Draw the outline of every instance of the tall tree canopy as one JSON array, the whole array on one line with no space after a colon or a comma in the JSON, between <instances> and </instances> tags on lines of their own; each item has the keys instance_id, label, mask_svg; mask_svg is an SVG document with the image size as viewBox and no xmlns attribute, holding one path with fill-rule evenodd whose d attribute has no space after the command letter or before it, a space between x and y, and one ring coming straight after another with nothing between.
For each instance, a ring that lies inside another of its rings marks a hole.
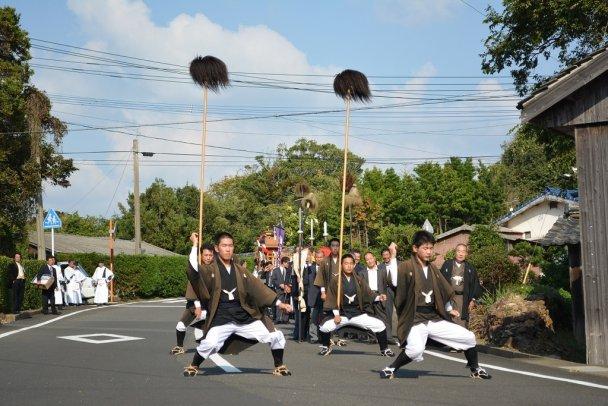
<instances>
[{"instance_id":1,"label":"tall tree canopy","mask_svg":"<svg viewBox=\"0 0 608 406\"><path fill-rule=\"evenodd\" d=\"M405 245L411 233L420 228L426 217L431 220L439 232L467 223L486 223L503 213L503 191L494 184L496 178L486 166L474 165L472 161L454 158L442 165L435 163L424 163L415 168L414 173L398 174L392 167L384 171L374 168L363 171L363 158L351 154L349 171L358 187L361 198L359 204L352 206L352 224L348 214L346 221L346 245L377 248L388 243L391 234ZM294 189L299 183L306 182L318 201L317 211L307 215L321 221L314 229L315 242L322 240L322 222L327 220L329 236L337 236L339 229L342 151L333 144L319 144L313 141L302 139L290 147L281 145L276 149L280 158L270 161L259 158L257 165L248 167L244 174L228 177L210 186L205 198L204 240L210 240L219 230L228 230L234 235L237 252L251 252L260 233L279 223L285 227L288 245L297 243L298 213L299 201ZM142 237L145 241L179 253L187 253L189 249L187 237L196 227L198 204L198 189L190 185L173 189L158 179L141 194ZM129 195L127 205L119 204L122 216L118 224L118 237L133 239L133 196ZM309 222L304 236L309 237Z\"/></svg>"},{"instance_id":2,"label":"tall tree canopy","mask_svg":"<svg viewBox=\"0 0 608 406\"><path fill-rule=\"evenodd\" d=\"M514 130L514 138L504 145L500 162L494 166L495 182L505 190L506 203L510 208L541 193L547 187L556 187L566 189L572 189L577 187L577 178L572 169L576 164L574 137L527 125L521 125Z\"/></svg>"},{"instance_id":3,"label":"tall tree canopy","mask_svg":"<svg viewBox=\"0 0 608 406\"><path fill-rule=\"evenodd\" d=\"M503 10L500 12L489 6L484 22L489 25L490 32L485 41L486 51L482 55L482 68L485 73L497 73L509 68L517 90L522 95L530 91L537 84L546 78L536 72L540 58L548 59L554 56L562 69L584 56L606 45L608 41L608 2L604 0L503 0Z\"/></svg>"},{"instance_id":4,"label":"tall tree canopy","mask_svg":"<svg viewBox=\"0 0 608 406\"><path fill-rule=\"evenodd\" d=\"M0 10L0 248L0 254L12 255L16 245L25 239L27 221L33 212L35 196L40 192L41 180L65 187L69 186L68 176L76 169L70 159L65 159L56 152L66 131L66 127L61 121L51 115L51 104L47 96L29 83L32 72L28 64L30 44L28 34L19 27L20 18L15 9L3 6ZM39 156L39 161L34 158L35 154Z\"/></svg>"}]
</instances>

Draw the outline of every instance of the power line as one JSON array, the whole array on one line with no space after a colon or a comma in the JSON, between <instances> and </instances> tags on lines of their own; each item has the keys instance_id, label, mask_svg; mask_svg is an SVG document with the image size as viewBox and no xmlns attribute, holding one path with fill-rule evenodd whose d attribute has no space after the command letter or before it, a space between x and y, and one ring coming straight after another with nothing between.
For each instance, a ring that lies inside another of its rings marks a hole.
<instances>
[{"instance_id":1,"label":"power line","mask_svg":"<svg viewBox=\"0 0 608 406\"><path fill-rule=\"evenodd\" d=\"M104 215L104 218L108 213L113 202L115 198L120 185L126 171L126 170L130 155L129 156L125 161L124 167L120 177L108 206Z\"/></svg>"},{"instance_id":2,"label":"power line","mask_svg":"<svg viewBox=\"0 0 608 406\"><path fill-rule=\"evenodd\" d=\"M485 14L465 0L460 0L461 2L478 13L483 16L485 16Z\"/></svg>"},{"instance_id":3,"label":"power line","mask_svg":"<svg viewBox=\"0 0 608 406\"><path fill-rule=\"evenodd\" d=\"M153 63L153 64L169 66L182 69L185 69L185 65L172 63L145 58L135 57L117 53L96 50L53 41L45 40L38 38L30 37L30 41L59 46L72 49L89 52L95 54L110 56L127 59L135 61ZM370 78L397 79L430 78L457 78L468 79L491 78L511 78L507 75L450 75L446 76L420 75L401 75L371 74L366 76ZM332 78L336 75L330 74L296 73L290 72L255 72L235 71L229 73L237 75L251 75L297 77L323 77ZM93 55L88 55L84 54L84 56L93 57Z\"/></svg>"},{"instance_id":4,"label":"power line","mask_svg":"<svg viewBox=\"0 0 608 406\"><path fill-rule=\"evenodd\" d=\"M111 169L106 173L101 173L106 177L97 180L94 184L88 191L84 193L84 195L75 202L67 211L70 211L86 198L100 185L106 180L123 161L128 161L130 155L126 155L128 156L123 160L119 160L117 164L113 165ZM115 151L118 152L131 152L129 151Z\"/></svg>"}]
</instances>

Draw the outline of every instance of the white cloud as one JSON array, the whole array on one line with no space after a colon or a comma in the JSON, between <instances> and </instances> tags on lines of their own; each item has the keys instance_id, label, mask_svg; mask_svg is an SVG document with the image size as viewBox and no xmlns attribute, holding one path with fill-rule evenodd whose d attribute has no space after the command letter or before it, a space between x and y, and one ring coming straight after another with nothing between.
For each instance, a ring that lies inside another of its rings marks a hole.
<instances>
[{"instance_id":1,"label":"white cloud","mask_svg":"<svg viewBox=\"0 0 608 406\"><path fill-rule=\"evenodd\" d=\"M164 25L153 23L149 9L144 2L135 0L69 0L68 4L79 20L86 37L82 42L65 41L79 46L138 57L174 63L186 68L190 60L198 54L212 54L224 60L231 72L263 72L311 74L335 74L341 69L336 66L316 66L310 63L305 53L296 47L284 36L265 25L241 26L234 30L224 28L200 13L194 15L180 14ZM354 139L351 144L353 152L371 159L375 157L418 157L472 151L471 139L446 143L446 136L402 136L399 132L450 129L451 121L437 120L421 123L421 117L410 119L413 115L435 107L413 106L408 108L380 110L376 115L354 113L352 134L407 147L402 148ZM210 123L208 144L257 151L274 152L278 143L292 144L296 139L293 135L328 134L327 138L315 136L318 142L331 142L341 147L342 120L340 113L326 116L300 117L308 122L277 119ZM201 107L201 91L195 85L107 78L41 70L36 75L37 82L54 93L111 99L143 101L154 103L177 103ZM210 97L210 119L291 111L307 111L320 108L341 108L342 104L333 94L242 88L233 80L244 78L232 76L234 86ZM47 188L47 206L66 211L70 205L66 197L77 200L86 194L96 182L103 182L74 208L85 214L104 214L123 168L119 166L108 176L109 166L83 166L71 179L71 189ZM115 125L117 120L139 123L193 121L201 119L199 114L107 109L55 104L54 108L65 112L103 117L106 121L66 116L76 122L94 123L98 125ZM170 185L198 184L198 169L195 165L166 167L144 166L149 162L165 160L194 161L197 156L156 155L151 158L142 157L140 190L144 190L157 177L162 178ZM64 150L85 150L104 145L102 149L131 150L132 137L100 131L95 133L71 132L65 139ZM124 130L148 136L195 142L200 142L200 124L176 125L180 128L148 127ZM208 159L216 162L207 168L207 184L236 173L239 168L226 161L243 159L236 156L254 154L209 148L208 153L234 156ZM443 0L411 1L400 4L420 21L426 12L423 3L438 17L448 17L452 8ZM199 146L140 138L140 151L199 153ZM395 86L392 90L425 89L430 79L419 77L438 75L436 67L430 61L419 68L401 73L419 76L408 81L406 86ZM132 168L128 166L110 211L114 212L117 201L124 202L132 186ZM323 83L330 89L331 77L289 77L290 80ZM378 105L405 102L409 100L377 98L373 102ZM386 128L385 137L370 137L371 133L381 133ZM124 152L107 158L123 159ZM480 86L501 85L483 82ZM357 126L382 129L366 130ZM396 2L384 2L385 6L390 4L397 6ZM226 166L217 166L220 159ZM243 133L265 133L260 135Z\"/></svg>"},{"instance_id":2,"label":"white cloud","mask_svg":"<svg viewBox=\"0 0 608 406\"><path fill-rule=\"evenodd\" d=\"M454 14L456 9L460 6L456 0L376 0L374 3L377 17L385 21L401 24L407 26L419 26L431 21L439 21L451 18Z\"/></svg>"}]
</instances>

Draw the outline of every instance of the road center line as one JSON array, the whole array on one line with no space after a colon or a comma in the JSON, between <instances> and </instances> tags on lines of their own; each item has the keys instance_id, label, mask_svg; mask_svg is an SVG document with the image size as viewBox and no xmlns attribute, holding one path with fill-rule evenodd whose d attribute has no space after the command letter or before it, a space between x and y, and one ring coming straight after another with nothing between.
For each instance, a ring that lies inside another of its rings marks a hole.
<instances>
[{"instance_id":1,"label":"road center line","mask_svg":"<svg viewBox=\"0 0 608 406\"><path fill-rule=\"evenodd\" d=\"M559 377L536 373L518 370L487 364L480 363L481 366L496 370L534 377L544 379L566 382L578 385L608 390L608 386L585 381ZM433 351L425 350L424 352L429 355L465 364L468 361L447 355Z\"/></svg>"}]
</instances>

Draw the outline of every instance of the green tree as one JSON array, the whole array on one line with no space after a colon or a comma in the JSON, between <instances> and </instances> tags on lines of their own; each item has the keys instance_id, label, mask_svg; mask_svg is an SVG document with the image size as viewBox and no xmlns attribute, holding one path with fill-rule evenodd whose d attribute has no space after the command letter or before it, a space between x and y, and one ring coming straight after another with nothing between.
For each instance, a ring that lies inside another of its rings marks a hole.
<instances>
[{"instance_id":1,"label":"green tree","mask_svg":"<svg viewBox=\"0 0 608 406\"><path fill-rule=\"evenodd\" d=\"M198 230L198 222L199 192L196 187L189 185L179 188L173 188L166 185L162 179L156 179L140 196L141 228L142 240L165 249L182 254L188 254L190 247L188 237L191 232ZM134 211L133 194L130 193L127 200L127 205L119 204L121 216L118 220L117 233L119 238L134 239ZM211 227L210 223L215 209L211 200L206 197L205 202L205 225L203 231L203 237L205 241L209 241L213 238L208 234Z\"/></svg>"},{"instance_id":2,"label":"green tree","mask_svg":"<svg viewBox=\"0 0 608 406\"><path fill-rule=\"evenodd\" d=\"M469 260L477 270L481 281L485 289L492 291L504 286L516 283L520 280L520 271L518 266L510 261L505 243L500 236L495 228L488 226L478 225L472 232L469 239L469 245L470 253Z\"/></svg>"},{"instance_id":3,"label":"green tree","mask_svg":"<svg viewBox=\"0 0 608 406\"><path fill-rule=\"evenodd\" d=\"M519 0L503 0L503 10L500 12L489 6L483 23L489 25L490 32L485 41L486 50L482 55L482 70L487 74L497 73L509 68L519 94L522 95L546 78L536 73L541 58L547 60L553 56L562 68L570 65L577 60L607 44L608 40L608 3L604 0L545 0L541 1ZM530 82L531 75L533 83L531 87Z\"/></svg>"},{"instance_id":4,"label":"green tree","mask_svg":"<svg viewBox=\"0 0 608 406\"><path fill-rule=\"evenodd\" d=\"M547 187L555 187L569 189L577 187L577 180L572 170L576 165L574 138L569 136L537 128L530 125L523 125L516 128L514 138L503 146L503 153L500 161L495 168L495 172L506 193L506 202L508 206L512 207L539 194Z\"/></svg>"},{"instance_id":5,"label":"green tree","mask_svg":"<svg viewBox=\"0 0 608 406\"><path fill-rule=\"evenodd\" d=\"M109 231L109 220L99 216L80 216L77 211L73 213L58 213L62 221L62 228L57 231L61 233L72 234L86 236L93 236L98 237L107 236Z\"/></svg>"},{"instance_id":6,"label":"green tree","mask_svg":"<svg viewBox=\"0 0 608 406\"><path fill-rule=\"evenodd\" d=\"M20 17L12 7L1 7L0 12L0 131L0 220L0 253L11 255L16 245L25 240L27 222L34 210L35 199L40 192L41 180L65 187L69 186L68 178L75 169L71 160L63 158L57 151L67 128L61 121L51 115L51 104L47 96L29 83L32 72L28 64L30 44L27 32L19 27Z\"/></svg>"}]
</instances>

